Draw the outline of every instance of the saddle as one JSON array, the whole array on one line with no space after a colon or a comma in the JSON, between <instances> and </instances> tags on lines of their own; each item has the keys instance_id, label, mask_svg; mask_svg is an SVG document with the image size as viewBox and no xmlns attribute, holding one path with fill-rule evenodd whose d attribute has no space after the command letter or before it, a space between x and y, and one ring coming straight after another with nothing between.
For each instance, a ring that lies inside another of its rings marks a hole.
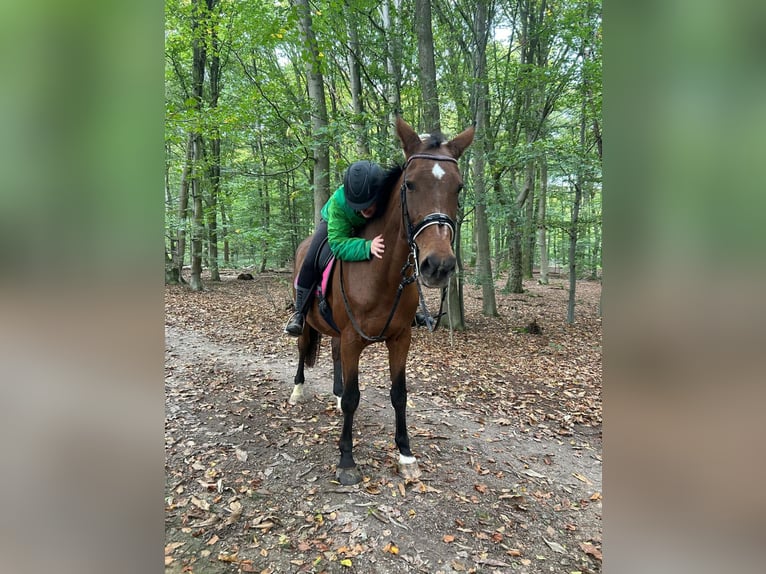
<instances>
[{"instance_id":1,"label":"saddle","mask_svg":"<svg viewBox=\"0 0 766 574\"><path fill-rule=\"evenodd\" d=\"M320 278L315 288L315 295L317 299L319 312L322 317L336 332L341 333L334 321L331 308L325 296L327 292L336 260L330 248L327 237L325 237L317 250L314 262L314 277L319 276ZM297 286L297 276L296 278L296 288Z\"/></svg>"}]
</instances>

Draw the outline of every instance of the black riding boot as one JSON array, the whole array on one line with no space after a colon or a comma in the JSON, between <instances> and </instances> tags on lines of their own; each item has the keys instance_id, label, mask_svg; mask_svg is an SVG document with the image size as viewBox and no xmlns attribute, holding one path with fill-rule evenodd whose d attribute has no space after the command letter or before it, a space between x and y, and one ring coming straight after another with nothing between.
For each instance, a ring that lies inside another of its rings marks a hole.
<instances>
[{"instance_id":1,"label":"black riding boot","mask_svg":"<svg viewBox=\"0 0 766 574\"><path fill-rule=\"evenodd\" d=\"M296 286L296 296L295 309L296 311L290 319L284 330L284 332L292 336L300 336L303 332L305 320L304 309L310 295L311 288Z\"/></svg>"}]
</instances>

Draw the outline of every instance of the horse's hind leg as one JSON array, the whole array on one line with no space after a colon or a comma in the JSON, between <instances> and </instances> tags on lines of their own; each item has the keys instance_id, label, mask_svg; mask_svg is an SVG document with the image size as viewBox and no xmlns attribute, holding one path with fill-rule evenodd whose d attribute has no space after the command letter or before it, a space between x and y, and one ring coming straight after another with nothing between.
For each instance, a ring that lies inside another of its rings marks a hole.
<instances>
[{"instance_id":1,"label":"horse's hind leg","mask_svg":"<svg viewBox=\"0 0 766 574\"><path fill-rule=\"evenodd\" d=\"M298 367L294 379L294 387L288 403L292 405L307 401L304 391L304 369L306 362L307 355L311 353L311 339L310 328L307 326L297 340L297 344L299 352Z\"/></svg>"},{"instance_id":2,"label":"horse's hind leg","mask_svg":"<svg viewBox=\"0 0 766 574\"><path fill-rule=\"evenodd\" d=\"M395 413L396 424L395 441L400 453L399 460L399 472L406 480L416 480L421 474L417 462L411 451L406 421L406 415L407 393L405 372L406 368L406 361L411 339L411 329L407 328L398 337L386 340L389 353L389 364L392 384L390 394Z\"/></svg>"},{"instance_id":3,"label":"horse's hind leg","mask_svg":"<svg viewBox=\"0 0 766 574\"><path fill-rule=\"evenodd\" d=\"M340 347L340 337L333 337L332 342L333 377L333 394L336 398L338 411L342 411L341 402L343 391L343 382Z\"/></svg>"}]
</instances>

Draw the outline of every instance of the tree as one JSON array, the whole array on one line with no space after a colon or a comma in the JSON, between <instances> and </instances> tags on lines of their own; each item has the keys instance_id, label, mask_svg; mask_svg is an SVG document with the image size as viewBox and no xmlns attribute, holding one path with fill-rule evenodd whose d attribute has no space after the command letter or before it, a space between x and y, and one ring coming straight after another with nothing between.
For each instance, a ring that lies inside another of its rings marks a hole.
<instances>
[{"instance_id":1,"label":"tree","mask_svg":"<svg viewBox=\"0 0 766 574\"><path fill-rule=\"evenodd\" d=\"M482 313L487 316L498 316L496 304L490 252L489 229L486 208L485 175L485 158L487 154L487 89L486 66L486 49L491 17L488 7L488 0L476 0L473 35L474 45L473 59L474 67L474 94L472 98L477 137L474 144L473 181L476 206L475 210L478 258L478 279L482 287Z\"/></svg>"},{"instance_id":2,"label":"tree","mask_svg":"<svg viewBox=\"0 0 766 574\"><path fill-rule=\"evenodd\" d=\"M294 0L294 4L298 12L299 23L305 56L305 71L307 80L308 94L311 105L311 135L314 142L313 188L314 192L314 224L318 224L321 217L321 209L329 197L329 175L330 167L329 146L326 133L328 128L328 117L322 70L322 59L314 32L308 0Z\"/></svg>"},{"instance_id":3,"label":"tree","mask_svg":"<svg viewBox=\"0 0 766 574\"><path fill-rule=\"evenodd\" d=\"M415 0L415 31L417 39L418 57L418 76L422 94L422 119L419 124L421 132L426 129L434 132L441 131L438 95L436 81L436 74L431 14L431 0Z\"/></svg>"},{"instance_id":4,"label":"tree","mask_svg":"<svg viewBox=\"0 0 766 574\"><path fill-rule=\"evenodd\" d=\"M166 269L169 282L191 261L193 288L202 288L202 266L215 278L219 250L223 249L222 264L261 270L287 267L300 240L310 233L334 181L339 179L350 161L362 156L387 164L402 160L392 129L396 112L422 130L459 130L474 122L477 142L459 161L465 184L458 213L455 248L458 270L448 289L449 322L456 328L464 328L462 293L464 280L482 283L484 312L493 315L494 279L507 274L507 289L520 291L533 266L540 262L540 281L546 281L548 259L553 272L574 263L574 279L597 276L601 268L601 70L600 2L596 0L346 0L339 2L296 0L255 0L245 3L222 0L166 0ZM574 257L568 255L575 234Z\"/></svg>"}]
</instances>

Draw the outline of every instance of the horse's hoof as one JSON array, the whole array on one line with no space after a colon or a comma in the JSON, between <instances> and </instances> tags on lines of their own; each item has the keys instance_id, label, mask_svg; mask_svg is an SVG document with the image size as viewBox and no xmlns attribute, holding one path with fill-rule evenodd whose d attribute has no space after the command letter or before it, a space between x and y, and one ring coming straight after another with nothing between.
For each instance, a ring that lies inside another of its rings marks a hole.
<instances>
[{"instance_id":1,"label":"horse's hoof","mask_svg":"<svg viewBox=\"0 0 766 574\"><path fill-rule=\"evenodd\" d=\"M304 392L303 385L299 384L295 385L289 400L289 404L294 405L304 402L308 400Z\"/></svg>"},{"instance_id":2,"label":"horse's hoof","mask_svg":"<svg viewBox=\"0 0 766 574\"><path fill-rule=\"evenodd\" d=\"M412 481L419 479L422 474L420 470L417 462L413 462L407 464L399 463L399 473L405 480Z\"/></svg>"},{"instance_id":3,"label":"horse's hoof","mask_svg":"<svg viewBox=\"0 0 766 574\"><path fill-rule=\"evenodd\" d=\"M350 468L336 468L336 477L339 482L343 485L352 485L357 484L362 481L362 476L360 471L355 467Z\"/></svg>"}]
</instances>

